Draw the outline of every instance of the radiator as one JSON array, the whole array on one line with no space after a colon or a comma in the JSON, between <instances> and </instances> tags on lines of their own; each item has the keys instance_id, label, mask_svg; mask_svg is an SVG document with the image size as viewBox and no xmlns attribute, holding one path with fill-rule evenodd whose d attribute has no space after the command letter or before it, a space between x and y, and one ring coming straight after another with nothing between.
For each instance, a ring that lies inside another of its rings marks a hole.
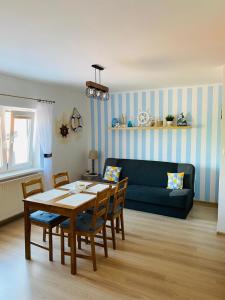
<instances>
[{"instance_id":1,"label":"radiator","mask_svg":"<svg viewBox=\"0 0 225 300\"><path fill-rule=\"evenodd\" d=\"M23 212L23 199L22 188L21 183L27 181L31 179L38 178L43 175L40 173L36 173L31 175L26 175L21 177L6 181L0 182L0 222L12 217L22 212Z\"/></svg>"}]
</instances>

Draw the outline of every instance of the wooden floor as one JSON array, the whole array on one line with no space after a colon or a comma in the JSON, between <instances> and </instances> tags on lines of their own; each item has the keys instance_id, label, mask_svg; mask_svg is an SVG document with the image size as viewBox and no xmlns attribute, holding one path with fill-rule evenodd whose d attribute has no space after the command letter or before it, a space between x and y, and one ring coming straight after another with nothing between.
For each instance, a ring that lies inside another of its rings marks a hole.
<instances>
[{"instance_id":1,"label":"wooden floor","mask_svg":"<svg viewBox=\"0 0 225 300\"><path fill-rule=\"evenodd\" d=\"M97 248L97 259L98 271L93 273L91 261L78 259L78 275L74 276L70 275L69 259L66 266L60 265L59 239L54 237L55 259L53 263L48 262L48 254L44 250L34 247L32 249L32 256L33 260L29 262L24 259L23 220L19 220L0 228L0 299L36 300L47 299L55 300L76 299L120 300L127 299L175 299L190 300L225 299L225 237L216 235L216 209L207 207L195 206L191 214L187 220L182 220L129 210L125 210L126 241L118 240L118 250L113 252L111 242L109 242L109 258L104 258L102 248ZM33 239L38 240L42 239L40 229L33 229Z\"/></svg>"}]
</instances>

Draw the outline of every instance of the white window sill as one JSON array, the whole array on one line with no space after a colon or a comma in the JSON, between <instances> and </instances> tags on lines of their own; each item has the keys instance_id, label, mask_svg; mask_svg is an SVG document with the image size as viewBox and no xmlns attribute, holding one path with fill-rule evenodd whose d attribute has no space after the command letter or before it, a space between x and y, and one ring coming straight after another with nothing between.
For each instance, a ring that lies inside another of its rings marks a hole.
<instances>
[{"instance_id":1,"label":"white window sill","mask_svg":"<svg viewBox=\"0 0 225 300\"><path fill-rule=\"evenodd\" d=\"M19 170L0 174L0 183L3 182L10 180L16 179L22 177L26 175L30 175L38 173L43 171L42 169L38 168L31 168L29 169L23 170Z\"/></svg>"}]
</instances>

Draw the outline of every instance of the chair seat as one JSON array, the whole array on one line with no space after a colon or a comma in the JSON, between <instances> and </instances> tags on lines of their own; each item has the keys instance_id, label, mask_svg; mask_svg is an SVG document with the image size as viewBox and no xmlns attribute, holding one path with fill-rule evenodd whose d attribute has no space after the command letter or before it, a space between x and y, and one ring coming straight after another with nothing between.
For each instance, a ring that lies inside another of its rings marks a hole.
<instances>
[{"instance_id":1,"label":"chair seat","mask_svg":"<svg viewBox=\"0 0 225 300\"><path fill-rule=\"evenodd\" d=\"M108 217L112 217L113 215L113 203L109 203L108 216ZM120 205L115 209L114 214L115 214L121 211L122 210L122 206Z\"/></svg>"},{"instance_id":2,"label":"chair seat","mask_svg":"<svg viewBox=\"0 0 225 300\"><path fill-rule=\"evenodd\" d=\"M97 218L95 228L92 227L92 218L93 218L92 214L86 213L85 213L78 216L77 219L75 230L77 231L88 232L94 232L104 224L104 219L101 217ZM68 219L61 223L61 227L64 228L68 228L70 225L70 220Z\"/></svg>"},{"instance_id":3,"label":"chair seat","mask_svg":"<svg viewBox=\"0 0 225 300\"><path fill-rule=\"evenodd\" d=\"M50 213L43 211L39 211L41 210L34 212L30 214L30 220L33 221L43 223L50 225L53 224L58 221L60 222L62 220L62 216L58 214Z\"/></svg>"}]
</instances>

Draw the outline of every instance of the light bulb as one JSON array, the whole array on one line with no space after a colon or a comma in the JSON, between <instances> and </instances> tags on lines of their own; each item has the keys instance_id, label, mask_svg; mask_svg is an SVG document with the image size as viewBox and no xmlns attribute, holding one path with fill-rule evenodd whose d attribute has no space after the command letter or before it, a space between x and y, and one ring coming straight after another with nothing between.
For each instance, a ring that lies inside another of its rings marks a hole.
<instances>
[{"instance_id":1,"label":"light bulb","mask_svg":"<svg viewBox=\"0 0 225 300\"><path fill-rule=\"evenodd\" d=\"M103 93L102 101L103 100L104 101L108 101L109 99L109 94L110 93L107 92Z\"/></svg>"}]
</instances>

